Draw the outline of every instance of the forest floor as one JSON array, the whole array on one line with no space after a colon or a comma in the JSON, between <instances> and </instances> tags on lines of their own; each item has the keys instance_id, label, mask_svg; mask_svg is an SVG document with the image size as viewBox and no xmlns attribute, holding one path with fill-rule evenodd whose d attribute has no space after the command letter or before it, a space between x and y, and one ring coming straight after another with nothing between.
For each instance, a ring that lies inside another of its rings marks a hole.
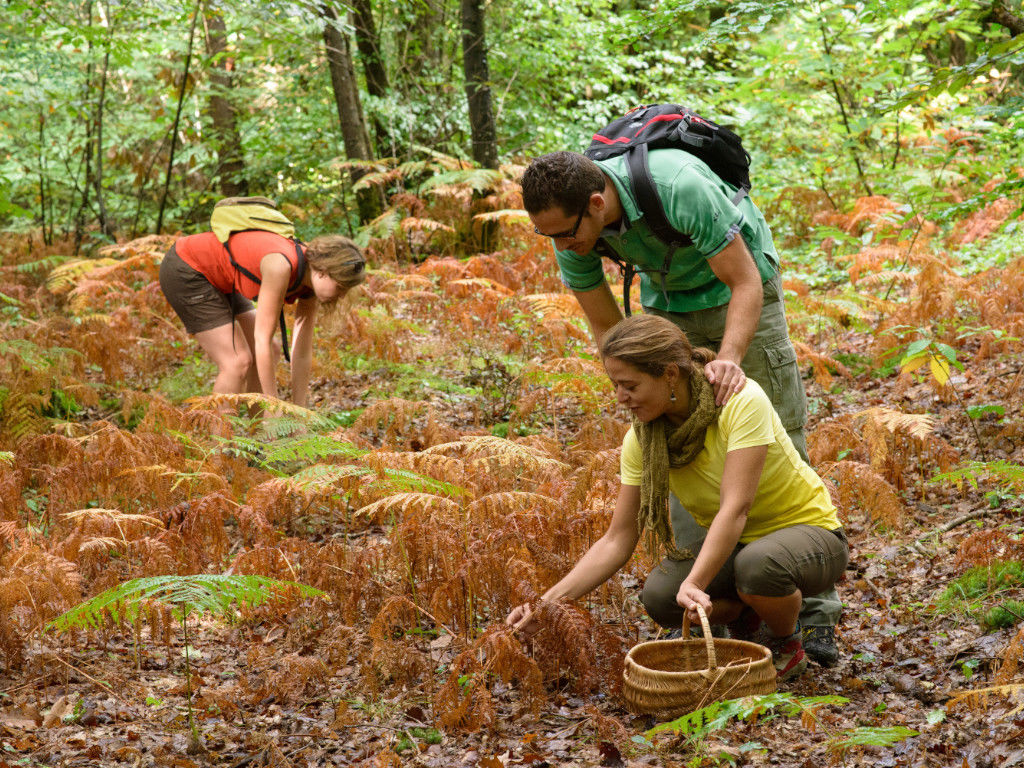
<instances>
[{"instance_id":1,"label":"forest floor","mask_svg":"<svg viewBox=\"0 0 1024 768\"><path fill-rule=\"evenodd\" d=\"M311 634L294 613L285 621L199 619L189 631L191 678L186 689L184 636L168 628L166 641L133 642L131 632L27 633L17 663L0 668L0 766L317 766L322 765L517 766L770 765L793 766L1010 766L1024 763L1024 684L1016 670L1021 654L1019 600L1024 601L1024 578L1018 570L1000 582L984 576L980 589L963 580L969 564L1020 555L1009 551L1022 534L1020 493L986 476L933 480L940 456L1022 465L1019 355L992 355L953 373L946 387L877 362L877 337L871 328L814 331L797 302L794 337L818 355L847 360L847 371L822 385L805 364L812 414L808 429L817 470L838 485L851 482L841 465L855 461L890 477L898 512L873 488L841 506L852 549L849 570L837 588L845 606L838 634L840 661L834 668L812 667L746 719L710 717L676 733L649 734L654 721L629 714L614 686L575 686L572 668L546 679L542 701L530 707L517 679L492 675L487 690L488 722L465 729L442 727L437 696L445 674L471 642L439 620L407 646L434 669L398 685L383 678L369 687L366 648L379 645L372 616L345 619L346 634L330 638ZM418 392L406 368L368 363L337 371L320 362L311 398L318 413L359 413L404 387L412 398L430 403L438 421L454 435L491 435L500 387L480 387L480 377L501 378L488 360L468 367L428 356L451 345L428 327L416 329ZM642 571L632 567L622 575L623 600L595 599L585 605L597 624L617 638L619 650L659 634L636 599ZM529 430L559 446L571 463L573 443L596 413L574 401L555 401ZM340 517L309 523L311 540L355 547L395 547L393 525L384 519L356 529ZM875 408L934 417L928 426L886 443L873 442L865 412ZM110 405L87 408L76 417L82 433L116 418ZM191 746L185 695L190 689L203 748ZM247 534L231 523L228 560L246 548ZM601 393L600 412L626 425L607 391ZM983 617L1001 603L1011 619L983 624ZM1004 402L1005 410L988 409L969 419L965 407ZM840 425L850 437L837 449L827 425ZM981 358L969 340L958 352L961 361ZM501 624L502 612L484 609L483 625ZM389 280L416 274L416 267L394 267ZM21 493L26 500L41 490L26 478ZM989 559L961 546L972 536ZM460 383L458 390L430 384L444 378ZM375 444L366 448L395 449L383 435ZM960 596L942 597L955 584ZM2 540L15 547L10 529Z\"/></svg>"}]
</instances>

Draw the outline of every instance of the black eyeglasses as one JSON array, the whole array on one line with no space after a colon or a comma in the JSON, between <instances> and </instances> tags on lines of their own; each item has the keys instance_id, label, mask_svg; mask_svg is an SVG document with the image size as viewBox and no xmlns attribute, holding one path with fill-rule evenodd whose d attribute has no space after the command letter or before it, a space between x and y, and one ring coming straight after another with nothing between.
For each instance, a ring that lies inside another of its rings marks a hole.
<instances>
[{"instance_id":1,"label":"black eyeglasses","mask_svg":"<svg viewBox=\"0 0 1024 768\"><path fill-rule=\"evenodd\" d=\"M583 218L589 207L589 200L588 204L582 209L577 218L573 227L568 231L553 234L549 234L542 232L536 227L534 228L535 233L544 237L555 239L570 239L575 237Z\"/></svg>"}]
</instances>

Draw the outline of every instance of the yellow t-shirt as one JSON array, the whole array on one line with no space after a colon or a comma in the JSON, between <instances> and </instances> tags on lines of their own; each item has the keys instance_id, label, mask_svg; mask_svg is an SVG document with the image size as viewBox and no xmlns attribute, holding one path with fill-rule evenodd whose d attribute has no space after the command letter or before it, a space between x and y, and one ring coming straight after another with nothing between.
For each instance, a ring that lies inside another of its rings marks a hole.
<instances>
[{"instance_id":1,"label":"yellow t-shirt","mask_svg":"<svg viewBox=\"0 0 1024 768\"><path fill-rule=\"evenodd\" d=\"M703 451L689 465L669 471L669 488L702 527L708 528L719 509L726 452L749 447L767 445L768 451L759 484L739 542L749 543L777 530L799 524L810 524L833 530L840 527L836 510L823 483L811 467L800 458L766 394L756 382L748 379L743 389L732 397L720 412L717 422L708 428ZM620 462L621 483L639 487L642 475L642 455L634 432L631 427L624 439Z\"/></svg>"}]
</instances>

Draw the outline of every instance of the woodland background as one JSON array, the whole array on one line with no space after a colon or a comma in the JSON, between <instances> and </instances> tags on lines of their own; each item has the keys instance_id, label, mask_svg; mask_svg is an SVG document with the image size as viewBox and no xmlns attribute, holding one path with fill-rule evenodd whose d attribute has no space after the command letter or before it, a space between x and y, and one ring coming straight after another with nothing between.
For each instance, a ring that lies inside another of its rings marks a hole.
<instances>
[{"instance_id":1,"label":"woodland background","mask_svg":"<svg viewBox=\"0 0 1024 768\"><path fill-rule=\"evenodd\" d=\"M1022 188L1024 16L1019 0L815 2L360 0L350 2L7 2L0 20L0 765L436 765L1017 765L1024 759L1022 497L1024 493ZM611 512L625 414L618 411L574 300L563 292L548 243L531 232L516 182L530 155L586 145L595 128L639 102L680 101L739 132L753 155L754 198L768 216L782 254L790 324L811 398L811 461L832 490L853 543L837 667L807 675L773 696L721 704L660 731L624 710L618 691L622 653L656 632L635 598L649 563L643 552L590 600L547 610L548 627L527 650L500 623L509 608L542 592L604 528ZM371 279L319 324L311 411L267 401L257 418L253 398L208 396L212 371L158 291L157 264L176 235L203 230L214 200L233 193L274 196L298 223L301 237L348 232L367 248Z\"/></svg>"}]
</instances>

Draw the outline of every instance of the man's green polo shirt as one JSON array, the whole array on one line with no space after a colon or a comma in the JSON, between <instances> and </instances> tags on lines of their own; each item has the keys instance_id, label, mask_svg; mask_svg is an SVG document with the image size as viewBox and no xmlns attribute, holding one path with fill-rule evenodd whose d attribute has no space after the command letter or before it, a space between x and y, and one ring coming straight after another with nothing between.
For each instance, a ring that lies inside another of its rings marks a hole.
<instances>
[{"instance_id":1,"label":"man's green polo shirt","mask_svg":"<svg viewBox=\"0 0 1024 768\"><path fill-rule=\"evenodd\" d=\"M762 214L748 196L735 206L731 201L737 190L719 179L702 160L683 150L659 149L649 151L649 168L669 223L679 231L690 235L694 245L674 251L665 283L666 299L660 273L668 249L653 233L643 219L630 185L625 155L597 162L601 169L614 183L624 212L622 227L615 231L605 229L602 236L616 252L640 271L641 305L671 312L686 312L714 307L729 303L731 290L715 276L707 261L721 251L740 232L764 281L778 273L778 256L773 244L770 230ZM580 256L571 251L555 251L564 284L572 290L585 291L598 287L604 278L600 256L595 251Z\"/></svg>"}]
</instances>

